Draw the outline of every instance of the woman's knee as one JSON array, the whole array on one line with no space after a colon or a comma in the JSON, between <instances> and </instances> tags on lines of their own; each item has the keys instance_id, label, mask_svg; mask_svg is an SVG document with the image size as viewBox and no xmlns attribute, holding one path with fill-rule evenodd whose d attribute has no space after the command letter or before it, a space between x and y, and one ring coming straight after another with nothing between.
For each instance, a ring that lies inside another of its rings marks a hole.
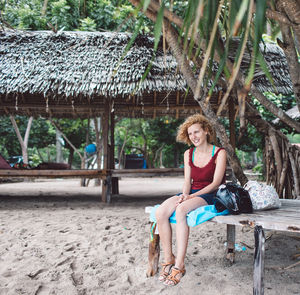
<instances>
[{"instance_id":1,"label":"woman's knee","mask_svg":"<svg viewBox=\"0 0 300 295\"><path fill-rule=\"evenodd\" d=\"M162 206L161 206L156 210L155 214L156 218L157 223L158 222L164 219L168 218L167 213L164 207Z\"/></svg>"},{"instance_id":2,"label":"woman's knee","mask_svg":"<svg viewBox=\"0 0 300 295\"><path fill-rule=\"evenodd\" d=\"M162 203L162 205L158 207L155 214L156 218L157 221L167 219L171 218L170 217L173 213L175 209L176 205L177 196L172 196L174 197L171 197Z\"/></svg>"},{"instance_id":3,"label":"woman's knee","mask_svg":"<svg viewBox=\"0 0 300 295\"><path fill-rule=\"evenodd\" d=\"M185 204L179 204L176 209L176 220L179 221L182 219L185 219L188 212L185 206L183 205Z\"/></svg>"}]
</instances>

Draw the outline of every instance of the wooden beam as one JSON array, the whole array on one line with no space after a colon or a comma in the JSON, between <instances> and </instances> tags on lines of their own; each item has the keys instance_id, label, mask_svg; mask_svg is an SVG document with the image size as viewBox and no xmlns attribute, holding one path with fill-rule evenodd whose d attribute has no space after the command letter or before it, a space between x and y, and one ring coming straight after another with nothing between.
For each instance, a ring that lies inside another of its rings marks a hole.
<instances>
[{"instance_id":1,"label":"wooden beam","mask_svg":"<svg viewBox=\"0 0 300 295\"><path fill-rule=\"evenodd\" d=\"M106 105L106 112L104 112L102 128L103 146L103 168L106 172L109 168L109 150L108 146L109 132L109 118L110 110L109 105L107 100L105 107ZM110 178L107 178L102 181L102 200L103 202L107 202L110 198L110 193L109 189L111 186L110 182L109 184Z\"/></svg>"},{"instance_id":2,"label":"wooden beam","mask_svg":"<svg viewBox=\"0 0 300 295\"><path fill-rule=\"evenodd\" d=\"M123 108L127 111L142 111L143 108L146 111L152 110L159 111L165 111L168 107L165 105L138 105L136 106L124 104L118 104L120 105L115 105L115 109ZM104 113L106 110L103 104L92 104L90 105L74 105L77 113L81 110L88 111L97 109ZM179 110L177 111L186 110L194 110L199 108L199 113L201 109L197 103L194 105L169 105L169 110ZM50 106L53 111L60 111L63 113L69 111L73 112L73 109L71 105L48 105L48 109ZM23 105L18 105L18 109L30 109L34 110L45 109L45 105L31 104L21 104ZM5 104L0 104L0 109L3 108L15 109L15 106L7 103L3 103ZM92 113L89 114L92 115Z\"/></svg>"}]
</instances>

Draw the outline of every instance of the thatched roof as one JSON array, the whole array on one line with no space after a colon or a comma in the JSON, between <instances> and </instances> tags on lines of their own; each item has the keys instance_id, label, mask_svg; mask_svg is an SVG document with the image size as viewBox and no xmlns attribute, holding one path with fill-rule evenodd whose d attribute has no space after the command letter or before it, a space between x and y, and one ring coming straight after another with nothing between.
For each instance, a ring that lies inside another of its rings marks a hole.
<instances>
[{"instance_id":1,"label":"thatched roof","mask_svg":"<svg viewBox=\"0 0 300 295\"><path fill-rule=\"evenodd\" d=\"M187 84L178 70L176 61L170 53L164 54L162 49L158 50L151 69L145 80L140 83L142 77L151 61L153 53L153 38L140 34L121 62L119 62L130 39L130 35L125 33L63 32L57 34L45 31L35 32L6 31L0 33L0 115L17 114L50 116L55 117L88 117L99 116L104 110L105 101L109 100L117 114L121 116L148 116L169 114L183 117L200 109L195 101L191 92L187 92ZM286 63L281 49L273 46L271 50L266 51L267 59L274 75L276 87L278 91L285 94L291 92ZM261 91L269 91L274 90L262 73L257 73L254 82ZM212 105L217 106L219 97L217 91L222 89L218 88L211 100Z\"/></svg>"}]
</instances>

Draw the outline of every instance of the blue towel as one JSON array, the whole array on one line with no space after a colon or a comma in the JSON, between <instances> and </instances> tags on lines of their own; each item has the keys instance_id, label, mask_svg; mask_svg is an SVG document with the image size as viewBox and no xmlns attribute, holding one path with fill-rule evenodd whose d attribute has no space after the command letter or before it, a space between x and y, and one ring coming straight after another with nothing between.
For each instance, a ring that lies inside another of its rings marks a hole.
<instances>
[{"instance_id":1,"label":"blue towel","mask_svg":"<svg viewBox=\"0 0 300 295\"><path fill-rule=\"evenodd\" d=\"M214 217L220 215L227 215L229 214L229 210L225 210L221 212L217 212L217 211L214 205L205 205L207 206L202 206L192 211L187 214L187 222L188 226L193 227L213 218ZM152 209L150 215L150 221L156 223L156 220L155 213L157 209L160 205L155 205ZM176 223L176 211L174 211L170 218L170 223Z\"/></svg>"}]
</instances>

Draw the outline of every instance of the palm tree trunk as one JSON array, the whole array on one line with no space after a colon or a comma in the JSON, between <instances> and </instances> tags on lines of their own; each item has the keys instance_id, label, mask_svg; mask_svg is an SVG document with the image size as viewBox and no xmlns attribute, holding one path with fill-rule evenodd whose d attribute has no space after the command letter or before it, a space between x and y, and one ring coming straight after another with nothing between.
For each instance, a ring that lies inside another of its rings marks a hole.
<instances>
[{"instance_id":1,"label":"palm tree trunk","mask_svg":"<svg viewBox=\"0 0 300 295\"><path fill-rule=\"evenodd\" d=\"M289 20L294 24L297 24L297 26L293 26L280 22L280 26L283 40L283 43L281 47L284 51L288 63L291 80L292 80L293 88L299 111L300 111L300 66L298 61L297 46L299 48L296 43L300 41L300 26L299 28L300 20L300 13L299 15L300 7L300 3L293 0L285 1L280 0L276 2L276 7L281 14L286 15Z\"/></svg>"}]
</instances>

